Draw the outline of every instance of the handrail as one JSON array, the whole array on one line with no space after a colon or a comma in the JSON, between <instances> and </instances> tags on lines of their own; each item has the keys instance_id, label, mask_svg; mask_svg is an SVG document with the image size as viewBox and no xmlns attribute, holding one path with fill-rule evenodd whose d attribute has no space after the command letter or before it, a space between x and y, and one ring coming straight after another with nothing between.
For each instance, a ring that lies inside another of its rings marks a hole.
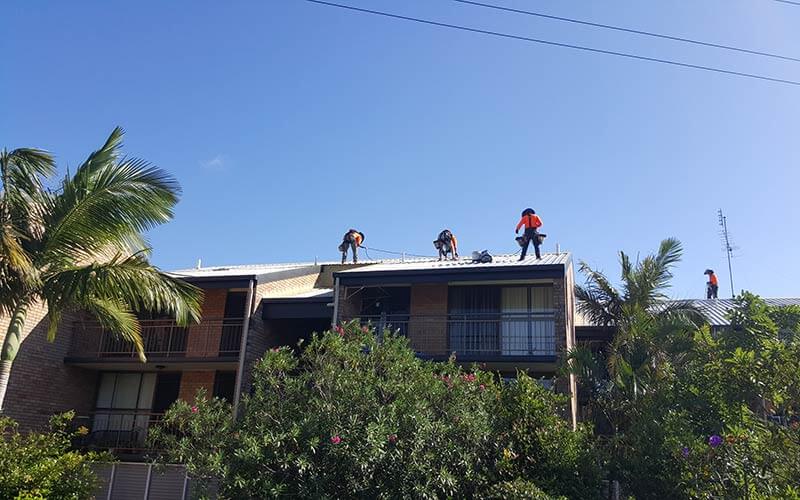
<instances>
[{"instance_id":1,"label":"handrail","mask_svg":"<svg viewBox=\"0 0 800 500\"><path fill-rule=\"evenodd\" d=\"M189 326L180 326L172 319L155 319L139 320L140 328L145 354L149 357L182 358L235 357L239 354L244 317L234 318L210 318ZM74 323L70 356L82 358L136 358L138 354L133 344L122 339L96 321L79 320Z\"/></svg>"},{"instance_id":2,"label":"handrail","mask_svg":"<svg viewBox=\"0 0 800 500\"><path fill-rule=\"evenodd\" d=\"M409 338L412 348L422 355L444 356L454 353L458 356L477 357L495 357L502 358L512 356L530 357L535 356L553 357L556 353L555 318L554 313L505 313L499 312L490 314L432 315L397 314L379 316L373 315L356 317L363 324L371 324L380 330L389 329Z\"/></svg>"}]
</instances>

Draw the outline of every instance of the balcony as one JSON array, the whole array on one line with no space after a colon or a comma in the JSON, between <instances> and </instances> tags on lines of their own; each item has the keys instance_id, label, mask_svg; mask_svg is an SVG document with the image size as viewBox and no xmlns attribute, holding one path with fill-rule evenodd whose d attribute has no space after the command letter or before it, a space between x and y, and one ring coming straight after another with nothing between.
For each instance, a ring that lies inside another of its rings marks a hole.
<instances>
[{"instance_id":1,"label":"balcony","mask_svg":"<svg viewBox=\"0 0 800 500\"><path fill-rule=\"evenodd\" d=\"M171 320L141 320L140 323L145 355L150 359L213 358L237 358L239 354L243 322L243 318L205 319L198 324L182 327ZM134 360L139 359L134 344L123 340L114 333L103 328L99 323L91 321L77 321L74 325L72 341L68 357L75 359Z\"/></svg>"},{"instance_id":2,"label":"balcony","mask_svg":"<svg viewBox=\"0 0 800 500\"><path fill-rule=\"evenodd\" d=\"M380 331L387 329L408 337L412 347L421 357L445 358L454 353L460 361L513 361L550 362L555 361L556 347L554 315L550 313L518 314L499 314L465 314L442 316L420 316L398 315L364 316L359 319L364 324L370 324Z\"/></svg>"},{"instance_id":3,"label":"balcony","mask_svg":"<svg viewBox=\"0 0 800 500\"><path fill-rule=\"evenodd\" d=\"M105 451L110 451L119 456L139 456L151 450L147 441L147 437L150 427L158 423L163 417L163 413L152 413L149 409L135 410L123 410L110 409L106 410L98 410L86 416L77 417L74 422L75 427L82 426L88 429L88 434L76 437L73 442L73 447L84 450Z\"/></svg>"}]
</instances>

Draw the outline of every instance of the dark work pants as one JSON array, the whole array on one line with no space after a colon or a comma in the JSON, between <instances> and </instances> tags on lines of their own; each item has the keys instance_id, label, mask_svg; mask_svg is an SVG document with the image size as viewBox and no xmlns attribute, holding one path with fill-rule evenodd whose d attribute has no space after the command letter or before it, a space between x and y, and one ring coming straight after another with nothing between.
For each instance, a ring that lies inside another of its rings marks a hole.
<instances>
[{"instance_id":1,"label":"dark work pants","mask_svg":"<svg viewBox=\"0 0 800 500\"><path fill-rule=\"evenodd\" d=\"M537 230L533 228L526 228L524 233L525 243L522 248L522 253L520 259L521 260L525 258L528 250L529 244L533 243L535 254L537 259L541 259L540 250L540 244Z\"/></svg>"},{"instance_id":2,"label":"dark work pants","mask_svg":"<svg viewBox=\"0 0 800 500\"><path fill-rule=\"evenodd\" d=\"M344 264L346 260L347 256L347 252L348 248L352 248L353 259L353 263L357 263L358 258L357 247L355 241L346 241L342 243L341 247L342 249L342 263Z\"/></svg>"},{"instance_id":3,"label":"dark work pants","mask_svg":"<svg viewBox=\"0 0 800 500\"><path fill-rule=\"evenodd\" d=\"M707 286L707 299L717 299L718 297L718 286L709 284Z\"/></svg>"}]
</instances>

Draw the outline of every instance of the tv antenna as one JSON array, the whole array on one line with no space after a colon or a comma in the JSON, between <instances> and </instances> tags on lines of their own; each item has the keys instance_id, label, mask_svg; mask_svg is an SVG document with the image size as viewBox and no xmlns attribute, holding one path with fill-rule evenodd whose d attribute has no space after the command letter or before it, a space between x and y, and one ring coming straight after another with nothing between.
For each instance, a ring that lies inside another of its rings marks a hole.
<instances>
[{"instance_id":1,"label":"tv antenna","mask_svg":"<svg viewBox=\"0 0 800 500\"><path fill-rule=\"evenodd\" d=\"M720 235L724 250L726 254L728 263L731 293L733 299L735 296L731 260L734 250L739 249L732 244L732 239L727 227L727 218L723 213L722 209L718 209L718 220L721 228Z\"/></svg>"}]
</instances>

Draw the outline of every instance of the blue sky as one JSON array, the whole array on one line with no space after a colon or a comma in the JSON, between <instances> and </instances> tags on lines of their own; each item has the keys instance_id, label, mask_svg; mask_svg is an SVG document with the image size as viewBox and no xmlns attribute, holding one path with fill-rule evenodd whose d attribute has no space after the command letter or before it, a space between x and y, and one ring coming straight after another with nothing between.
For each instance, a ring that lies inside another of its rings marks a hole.
<instances>
[{"instance_id":1,"label":"blue sky","mask_svg":"<svg viewBox=\"0 0 800 500\"><path fill-rule=\"evenodd\" d=\"M555 48L379 18L293 0L264 0L249 2L22 2L0 6L4 26L0 44L0 147L37 146L56 152L62 167L75 166L119 124L127 130L126 151L165 168L176 176L185 190L174 221L150 233L155 263L167 269L192 267L199 257L207 265L334 259L341 234L351 225L365 232L367 246L433 255L432 240L441 228L449 227L459 236L462 252L486 248L494 252L516 251L513 229L521 209L532 205L543 218L550 251L557 242L575 256L616 276L616 250L646 254L666 235L681 238L687 253L675 276L675 296L699 296L704 290L704 268L716 268L726 291L728 272L718 235L716 209L724 209L739 250L734 261L735 285L768 296L798 296L800 271L797 265L798 127L800 88ZM491 0L499 4L800 57L800 7L767 0L687 0L679 1ZM800 65L486 10L443 0L341 0L352 5L517 34L800 80Z\"/></svg>"}]
</instances>

